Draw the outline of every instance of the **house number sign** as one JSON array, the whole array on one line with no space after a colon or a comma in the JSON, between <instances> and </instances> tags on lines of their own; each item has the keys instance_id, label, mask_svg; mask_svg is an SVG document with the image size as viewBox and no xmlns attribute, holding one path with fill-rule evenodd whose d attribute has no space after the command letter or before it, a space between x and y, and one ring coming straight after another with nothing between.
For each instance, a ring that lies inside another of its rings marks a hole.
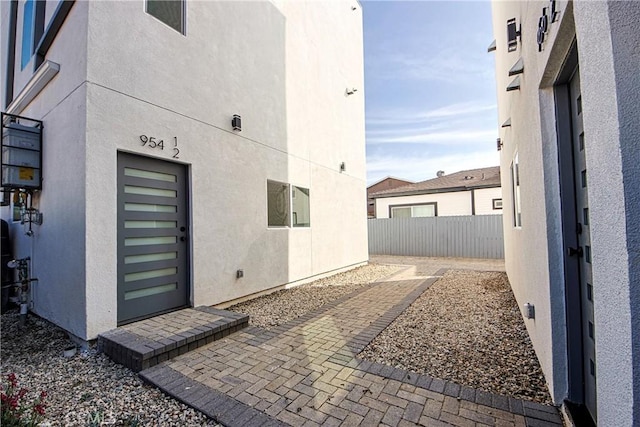
<instances>
[{"instance_id":1,"label":"house number sign","mask_svg":"<svg viewBox=\"0 0 640 427\"><path fill-rule=\"evenodd\" d=\"M146 147L150 149L158 149L164 151L165 147L165 143L164 140L153 136L141 135L140 134L139 138L141 142L142 146ZM172 158L179 159L179 155L180 151L178 147L178 137L173 137L171 143L167 144L167 149L172 151Z\"/></svg>"},{"instance_id":2,"label":"house number sign","mask_svg":"<svg viewBox=\"0 0 640 427\"><path fill-rule=\"evenodd\" d=\"M549 7L545 7L542 11L542 15L539 19L537 37L538 51L541 52L544 44L545 36L548 31L550 23L556 22L558 13L556 10L556 0L550 0Z\"/></svg>"}]
</instances>

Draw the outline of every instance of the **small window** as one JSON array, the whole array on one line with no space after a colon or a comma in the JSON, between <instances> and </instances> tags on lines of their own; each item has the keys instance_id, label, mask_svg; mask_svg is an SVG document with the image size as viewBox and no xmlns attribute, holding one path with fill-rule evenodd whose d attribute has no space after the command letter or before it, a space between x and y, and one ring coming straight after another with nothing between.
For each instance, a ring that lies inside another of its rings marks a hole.
<instances>
[{"instance_id":1,"label":"small window","mask_svg":"<svg viewBox=\"0 0 640 427\"><path fill-rule=\"evenodd\" d=\"M492 205L494 210L498 210L502 209L503 205L502 204L502 199L500 198L496 199L492 199Z\"/></svg>"},{"instance_id":2,"label":"small window","mask_svg":"<svg viewBox=\"0 0 640 427\"><path fill-rule=\"evenodd\" d=\"M29 62L33 54L34 50L35 13L35 0L26 0L24 4L23 15L22 40L21 55L21 69L25 68Z\"/></svg>"},{"instance_id":3,"label":"small window","mask_svg":"<svg viewBox=\"0 0 640 427\"><path fill-rule=\"evenodd\" d=\"M437 216L437 203L433 202L434 203L427 203L415 205L408 205L390 206L390 218L428 217L432 217Z\"/></svg>"},{"instance_id":4,"label":"small window","mask_svg":"<svg viewBox=\"0 0 640 427\"><path fill-rule=\"evenodd\" d=\"M511 186L513 203L514 227L522 227L521 212L520 187L519 166L518 155L517 152L511 165Z\"/></svg>"},{"instance_id":5,"label":"small window","mask_svg":"<svg viewBox=\"0 0 640 427\"><path fill-rule=\"evenodd\" d=\"M182 34L184 34L184 16L185 4L184 0L146 0L146 12Z\"/></svg>"},{"instance_id":6,"label":"small window","mask_svg":"<svg viewBox=\"0 0 640 427\"><path fill-rule=\"evenodd\" d=\"M310 216L309 189L295 186L292 186L292 227L310 227Z\"/></svg>"},{"instance_id":7,"label":"small window","mask_svg":"<svg viewBox=\"0 0 640 427\"><path fill-rule=\"evenodd\" d=\"M268 222L268 227L287 227L289 224L289 208L290 204L289 193L289 185L284 183L273 181L267 181Z\"/></svg>"}]
</instances>

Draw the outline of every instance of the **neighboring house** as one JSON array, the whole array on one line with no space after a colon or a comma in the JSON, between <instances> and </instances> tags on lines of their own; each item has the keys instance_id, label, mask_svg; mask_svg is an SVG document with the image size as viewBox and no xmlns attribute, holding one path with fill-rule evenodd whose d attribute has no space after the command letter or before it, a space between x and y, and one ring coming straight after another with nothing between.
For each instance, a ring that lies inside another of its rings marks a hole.
<instances>
[{"instance_id":1,"label":"neighboring house","mask_svg":"<svg viewBox=\"0 0 640 427\"><path fill-rule=\"evenodd\" d=\"M640 66L640 2L630 1L493 1L494 44L488 50L495 50L502 175L506 269L517 301L525 314L525 322L555 403L568 402L567 408L576 416L576 425L640 426ZM536 307L533 313L525 309L525 303Z\"/></svg>"},{"instance_id":2,"label":"neighboring house","mask_svg":"<svg viewBox=\"0 0 640 427\"><path fill-rule=\"evenodd\" d=\"M413 184L413 182L392 177L387 177L367 187L367 214L368 218L375 218L375 205L374 200L370 195L380 191L393 189L410 184Z\"/></svg>"},{"instance_id":3,"label":"neighboring house","mask_svg":"<svg viewBox=\"0 0 640 427\"><path fill-rule=\"evenodd\" d=\"M502 214L502 194L500 186L500 167L491 167L461 171L449 175L439 172L436 178L392 189L377 192L370 195L375 201L376 218L413 217L473 215Z\"/></svg>"},{"instance_id":4,"label":"neighboring house","mask_svg":"<svg viewBox=\"0 0 640 427\"><path fill-rule=\"evenodd\" d=\"M43 121L42 189L32 195L33 207L43 213L43 225L33 225L33 237L24 236L24 227L11 219L13 209L5 209L18 257L32 256L33 276L40 280L33 286L33 311L86 341L123 323L183 307L222 304L367 263L367 222L364 215L365 165L362 8L357 0L332 2L150 1L1 1L3 105L6 112ZM25 167L15 176L32 179Z\"/></svg>"}]
</instances>

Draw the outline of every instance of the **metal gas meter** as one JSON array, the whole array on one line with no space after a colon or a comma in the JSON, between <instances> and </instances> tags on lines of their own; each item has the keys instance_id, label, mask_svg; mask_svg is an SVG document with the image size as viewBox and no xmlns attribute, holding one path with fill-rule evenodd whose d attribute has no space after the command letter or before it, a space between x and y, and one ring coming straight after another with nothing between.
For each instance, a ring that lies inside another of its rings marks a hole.
<instances>
[{"instance_id":1,"label":"metal gas meter","mask_svg":"<svg viewBox=\"0 0 640 427\"><path fill-rule=\"evenodd\" d=\"M2 113L1 118L2 127L1 142L2 155L1 160L1 188L6 189L40 190L42 186L42 133L43 125L42 121L27 118L9 114Z\"/></svg>"}]
</instances>

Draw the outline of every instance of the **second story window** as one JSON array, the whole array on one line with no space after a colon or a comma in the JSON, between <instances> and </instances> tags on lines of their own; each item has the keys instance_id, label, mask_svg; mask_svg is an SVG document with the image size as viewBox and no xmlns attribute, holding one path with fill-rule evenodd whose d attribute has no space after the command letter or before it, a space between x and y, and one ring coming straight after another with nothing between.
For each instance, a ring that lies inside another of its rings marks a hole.
<instances>
[{"instance_id":1,"label":"second story window","mask_svg":"<svg viewBox=\"0 0 640 427\"><path fill-rule=\"evenodd\" d=\"M35 15L35 0L26 0L24 4L23 19L22 36L21 59L21 69L24 69L29 62L33 54L34 48Z\"/></svg>"},{"instance_id":2,"label":"second story window","mask_svg":"<svg viewBox=\"0 0 640 427\"><path fill-rule=\"evenodd\" d=\"M185 0L146 0L146 12L182 34L185 34L184 16L185 4Z\"/></svg>"}]
</instances>

